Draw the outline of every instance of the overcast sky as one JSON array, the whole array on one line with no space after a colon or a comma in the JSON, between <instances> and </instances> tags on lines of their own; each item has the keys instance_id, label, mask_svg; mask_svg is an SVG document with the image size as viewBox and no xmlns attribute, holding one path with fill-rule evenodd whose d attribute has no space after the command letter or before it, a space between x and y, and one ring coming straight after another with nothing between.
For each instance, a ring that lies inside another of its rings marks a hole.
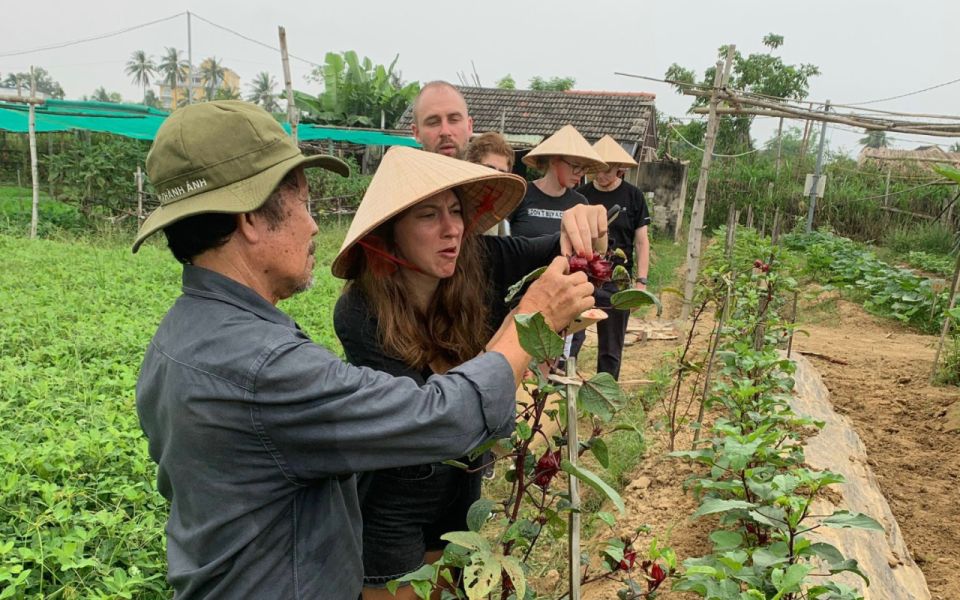
<instances>
[{"instance_id":1,"label":"overcast sky","mask_svg":"<svg viewBox=\"0 0 960 600\"><path fill-rule=\"evenodd\" d=\"M683 117L690 103L667 85L615 75L617 71L660 77L673 62L701 72L715 61L718 46L732 42L744 53L765 51L760 40L770 32L786 37L779 53L787 63L815 63L823 73L811 81L810 100L854 103L895 96L960 78L960 0L812 0L802 3L768 0L718 2L706 0L636 1L588 0L512 1L306 2L299 0L251 3L224 0L143 2L54 0L45 2L4 2L0 41L0 78L12 71L26 71L31 64L46 68L72 99L91 94L99 85L137 102L143 94L122 71L132 51L142 49L158 59L168 45L187 51L186 15L123 33L59 49L31 52L40 47L108 34L191 10L194 64L213 54L241 76L243 94L258 71L270 71L282 87L282 70L279 53L204 22L201 18L270 46L278 46L277 26L286 26L290 54L320 64L326 52L352 50L386 65L399 53L398 65L406 81L442 79L458 83L458 73L471 74L474 65L483 85L489 86L509 72L523 88L534 75L575 77L577 89L654 92L660 113ZM881 109L960 115L960 82L927 92L868 106ZM322 87L303 78L313 66L296 58L292 62L294 88L318 94ZM828 139L833 149L858 150L858 135L830 127ZM895 147L912 147L926 142L948 144L959 140L892 133ZM776 119L758 119L752 134L762 142L776 132Z\"/></svg>"}]
</instances>

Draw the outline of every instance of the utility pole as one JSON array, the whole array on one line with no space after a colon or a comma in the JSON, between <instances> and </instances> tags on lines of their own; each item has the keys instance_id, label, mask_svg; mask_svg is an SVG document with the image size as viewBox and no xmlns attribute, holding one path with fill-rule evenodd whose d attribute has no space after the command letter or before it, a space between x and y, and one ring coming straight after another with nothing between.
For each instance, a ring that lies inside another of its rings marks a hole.
<instances>
[{"instance_id":1,"label":"utility pole","mask_svg":"<svg viewBox=\"0 0 960 600\"><path fill-rule=\"evenodd\" d=\"M705 140L704 150L691 218L687 250L687 271L684 289L684 297L680 318L683 322L690 316L695 286L698 274L701 249L707 186L719 122L717 107L719 102L718 93L727 83L734 58L735 44L727 46L727 55L724 63L717 63L709 107L709 114Z\"/></svg>"},{"instance_id":2,"label":"utility pole","mask_svg":"<svg viewBox=\"0 0 960 600\"><path fill-rule=\"evenodd\" d=\"M298 144L298 115L294 99L287 47L285 28L281 25L279 28L279 37L285 86L287 99L287 115L291 130L291 135L295 144Z\"/></svg>"},{"instance_id":3,"label":"utility pole","mask_svg":"<svg viewBox=\"0 0 960 600\"><path fill-rule=\"evenodd\" d=\"M188 10L186 13L187 17L188 52L188 62L187 85L188 94L187 105L192 104L193 96L193 82L192 59L192 44L191 21L191 14Z\"/></svg>"},{"instance_id":4,"label":"utility pole","mask_svg":"<svg viewBox=\"0 0 960 600\"><path fill-rule=\"evenodd\" d=\"M38 165L36 133L36 122L35 105L32 101L29 105L28 132L30 156L31 162L32 196L31 228L30 235L31 239L37 238L38 220L39 188ZM34 67L30 66L30 94L31 100L36 100L36 88Z\"/></svg>"},{"instance_id":5,"label":"utility pole","mask_svg":"<svg viewBox=\"0 0 960 600\"><path fill-rule=\"evenodd\" d=\"M806 232L810 233L812 228L818 188L821 175L825 145L827 122L823 120L821 131L817 159L811 187L806 227ZM830 100L827 100L824 107L824 113L829 112Z\"/></svg>"}]
</instances>

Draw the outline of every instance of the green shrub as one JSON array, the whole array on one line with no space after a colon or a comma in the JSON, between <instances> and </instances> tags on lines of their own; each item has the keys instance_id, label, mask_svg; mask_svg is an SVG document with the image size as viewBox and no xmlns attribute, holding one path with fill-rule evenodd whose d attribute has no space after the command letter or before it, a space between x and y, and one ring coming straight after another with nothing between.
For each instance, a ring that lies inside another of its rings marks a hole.
<instances>
[{"instance_id":1,"label":"green shrub","mask_svg":"<svg viewBox=\"0 0 960 600\"><path fill-rule=\"evenodd\" d=\"M952 230L944 224L937 222L935 223L923 223L898 227L889 231L884 239L884 244L892 250L901 253L916 251L943 255L951 253L955 249L956 239Z\"/></svg>"}]
</instances>

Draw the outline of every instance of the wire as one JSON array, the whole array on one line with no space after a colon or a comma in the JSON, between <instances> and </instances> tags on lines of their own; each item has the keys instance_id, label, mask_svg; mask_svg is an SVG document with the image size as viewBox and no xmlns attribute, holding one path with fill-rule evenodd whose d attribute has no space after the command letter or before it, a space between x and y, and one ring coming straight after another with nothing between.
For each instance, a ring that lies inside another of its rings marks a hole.
<instances>
[{"instance_id":1,"label":"wire","mask_svg":"<svg viewBox=\"0 0 960 600\"><path fill-rule=\"evenodd\" d=\"M86 38L39 47L27 50L13 51L0 53L0 58L5 57L17 56L72 46L116 36L177 18L186 14L186 12L181 12L171 16L136 25L112 32Z\"/></svg>"},{"instance_id":2,"label":"wire","mask_svg":"<svg viewBox=\"0 0 960 600\"><path fill-rule=\"evenodd\" d=\"M281 52L280 48L273 46L250 37L231 29L213 22L201 16L194 12L190 12L191 16L195 17L200 20L212 26L232 34L245 40L258 45L277 52ZM296 59L315 67L322 67L322 64L288 53L288 57Z\"/></svg>"},{"instance_id":3,"label":"wire","mask_svg":"<svg viewBox=\"0 0 960 600\"><path fill-rule=\"evenodd\" d=\"M889 194L882 194L860 198L857 199L861 200L867 200L883 198L888 196L892 196L909 192L926 187L945 184L949 180L943 179L925 183L906 189L888 193Z\"/></svg>"},{"instance_id":4,"label":"wire","mask_svg":"<svg viewBox=\"0 0 960 600\"><path fill-rule=\"evenodd\" d=\"M873 100L846 104L849 106L859 106L861 105L878 103L910 96L919 94L924 92L954 84L960 82L960 78L958 78L953 80L911 92L899 95Z\"/></svg>"},{"instance_id":5,"label":"wire","mask_svg":"<svg viewBox=\"0 0 960 600\"><path fill-rule=\"evenodd\" d=\"M702 153L706 152L704 148L697 146L685 138L672 124L668 124L668 125L680 139L695 149L696 149ZM714 153L712 155L713 157L724 158L735 158L745 156L762 150L761 148L757 148L743 153L730 155Z\"/></svg>"}]
</instances>

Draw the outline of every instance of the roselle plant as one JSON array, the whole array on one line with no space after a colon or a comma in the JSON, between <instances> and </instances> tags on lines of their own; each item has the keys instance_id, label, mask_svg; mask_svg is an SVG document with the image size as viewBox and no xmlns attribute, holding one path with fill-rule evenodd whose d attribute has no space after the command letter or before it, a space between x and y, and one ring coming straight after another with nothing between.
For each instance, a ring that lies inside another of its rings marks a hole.
<instances>
[{"instance_id":1,"label":"roselle plant","mask_svg":"<svg viewBox=\"0 0 960 600\"><path fill-rule=\"evenodd\" d=\"M563 353L564 339L548 327L541 313L515 315L519 340L523 348L531 355L530 378L522 383L532 400L520 405L515 428L509 439L489 442L473 450L471 461L491 450L507 468L501 470L509 490L505 497L478 499L467 512L468 531L450 532L441 537L449 542L440 560L388 584L387 589L394 592L401 583L409 583L418 596L425 599L438 589L443 599L497 597L503 600L537 597L528 582L527 562L537 543L546 537L554 543L567 537L567 520L573 510L568 492L558 475L562 472L577 479L609 501L623 514L626 506L618 493L597 474L566 459L570 442L567 429L567 393L575 393L579 421L591 424L577 441L576 456L589 452L602 467L608 467L608 452L603 437L611 432L635 427L615 424L612 419L626 401L614 377L602 372L587 380L552 375L550 368ZM655 546L641 560L633 549L606 545L599 550L601 564L609 564L602 557L617 558L614 567L605 569L593 578L610 576L625 581L635 578L635 570L645 573L640 579L647 586L648 572L655 573L656 586L649 590L652 594L675 567L673 553ZM632 283L624 268L613 264L616 254L571 259L571 270L582 269L596 286L608 281ZM612 296L613 307L629 310L652 305L660 306L658 298L643 290L625 289ZM510 302L524 286L544 272L539 268L510 287L506 301ZM598 513L598 518L613 528L616 522L610 513ZM556 434L548 435L544 429L548 422L556 422ZM654 598L650 595L634 595L629 598ZM580 580L589 580L584 569Z\"/></svg>"},{"instance_id":2,"label":"roselle plant","mask_svg":"<svg viewBox=\"0 0 960 600\"><path fill-rule=\"evenodd\" d=\"M787 403L793 388L793 364L776 351L793 327L780 314L796 283L782 267L780 250L754 235L745 235L729 261L716 260L704 271L727 287L725 308L728 321L717 333L718 379L705 393L707 406L721 412L694 449L671 454L705 467L687 481L701 502L693 517L716 515L719 528L710 535L715 551L707 556L685 560L685 570L673 586L673 590L694 592L707 599L728 600L764 599L769 600L825 599L852 600L860 597L859 591L828 579L831 574L849 571L869 582L854 560L846 559L833 545L813 541L809 534L822 527L853 527L883 530L876 521L864 515L838 511L828 515L811 514L812 502L830 485L843 482L843 476L827 471L816 471L804 467L803 438L823 424L795 414Z\"/></svg>"}]
</instances>

